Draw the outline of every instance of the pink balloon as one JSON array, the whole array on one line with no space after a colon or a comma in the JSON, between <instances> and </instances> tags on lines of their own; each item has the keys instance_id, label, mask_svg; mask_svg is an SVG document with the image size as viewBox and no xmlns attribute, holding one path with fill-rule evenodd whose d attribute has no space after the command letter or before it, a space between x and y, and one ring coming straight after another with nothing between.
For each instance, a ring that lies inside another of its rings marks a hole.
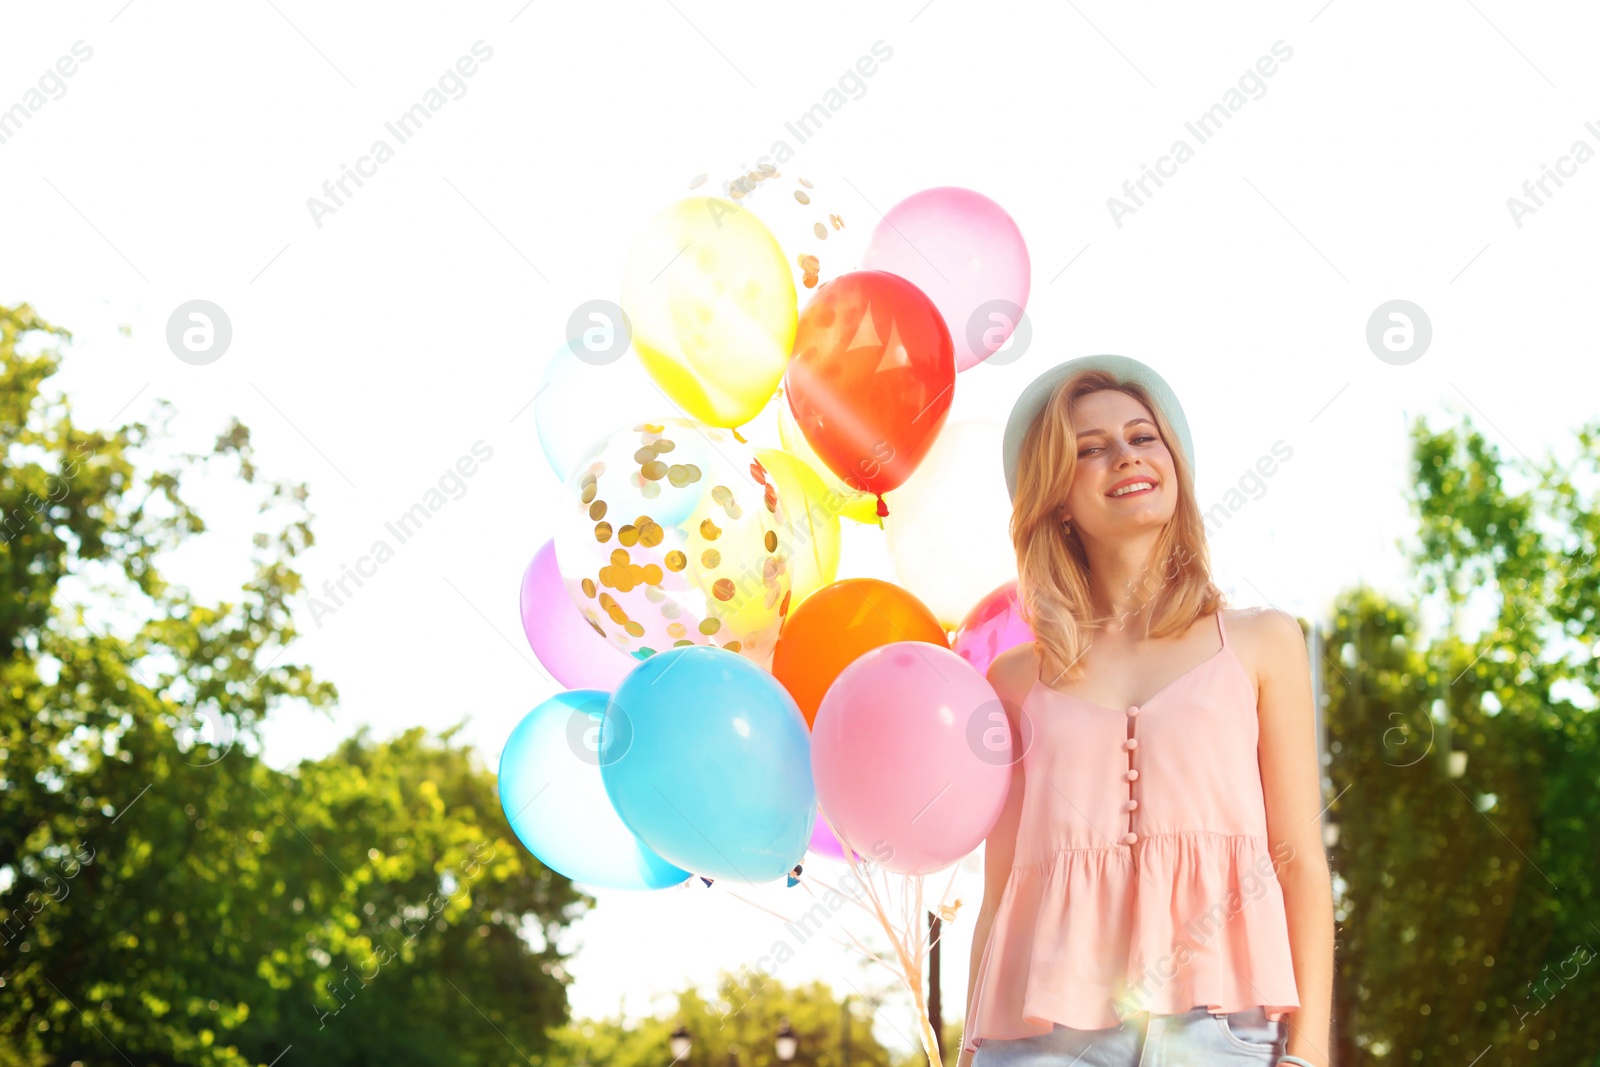
<instances>
[{"instance_id":1,"label":"pink balloon","mask_svg":"<svg viewBox=\"0 0 1600 1067\"><path fill-rule=\"evenodd\" d=\"M983 598L967 615L958 628L951 647L981 675L986 677L990 666L998 655L1017 645L1034 640L1035 636L1021 616L1017 580L1012 580L999 587Z\"/></svg>"},{"instance_id":2,"label":"pink balloon","mask_svg":"<svg viewBox=\"0 0 1600 1067\"><path fill-rule=\"evenodd\" d=\"M862 269L888 271L912 282L932 300L943 317L953 340L958 373L980 363L1005 344L1019 323L1029 295L1031 268L1026 245L1019 227L1000 205L976 191L958 187L935 187L914 194L892 207L873 231L863 255Z\"/></svg>"},{"instance_id":3,"label":"pink balloon","mask_svg":"<svg viewBox=\"0 0 1600 1067\"><path fill-rule=\"evenodd\" d=\"M611 692L638 662L597 633L573 603L558 571L553 538L540 548L525 570L520 589L520 615L525 635L532 650L543 665L567 689L597 689Z\"/></svg>"},{"instance_id":4,"label":"pink balloon","mask_svg":"<svg viewBox=\"0 0 1600 1067\"><path fill-rule=\"evenodd\" d=\"M935 872L965 857L986 838L1001 814L1009 789L1013 753L1023 749L1013 738L1003 706L992 686L956 653L926 642L904 641L879 646L859 656L831 683L817 711L812 732L812 772L819 805L825 809L844 844L879 861L885 869L909 875Z\"/></svg>"}]
</instances>

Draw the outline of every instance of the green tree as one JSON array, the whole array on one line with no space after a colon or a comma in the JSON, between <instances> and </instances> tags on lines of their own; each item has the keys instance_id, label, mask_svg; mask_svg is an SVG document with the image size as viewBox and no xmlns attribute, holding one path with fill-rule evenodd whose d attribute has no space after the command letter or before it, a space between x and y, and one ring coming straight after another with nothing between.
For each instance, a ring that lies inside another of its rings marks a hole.
<instances>
[{"instance_id":1,"label":"green tree","mask_svg":"<svg viewBox=\"0 0 1600 1067\"><path fill-rule=\"evenodd\" d=\"M1600 575L1595 562L1600 513L1593 498L1597 430L1579 431L1580 455L1567 471L1548 461L1518 490L1496 449L1471 427L1434 433L1420 423L1414 431L1415 504L1421 528L1413 559L1424 599L1451 623L1432 641L1420 635L1416 611L1361 588L1341 599L1328 643L1326 716L1332 753L1333 814L1342 828L1333 856L1342 891L1335 1013L1338 1063L1469 1062L1487 1050L1483 1064L1600 1063L1600 934L1600 743L1595 706ZM1467 609L1486 609L1493 622L1475 637L1458 632Z\"/></svg>"},{"instance_id":2,"label":"green tree","mask_svg":"<svg viewBox=\"0 0 1600 1067\"><path fill-rule=\"evenodd\" d=\"M875 1009L856 994L841 1002L826 983L814 981L792 989L774 978L749 973L743 979L725 971L717 982L717 994L708 1000L692 989L678 993L675 1013L630 1024L618 1019L576 1020L556 1033L556 1045L540 1067L664 1067L671 1062L670 1035L680 1023L691 1034L692 1050L678 1067L730 1067L732 1051L740 1067L782 1067L776 1053L776 1036L786 1018L797 1039L796 1057L789 1062L800 1067L844 1067L843 1035L849 1027L849 1067L903 1067L927 1061L920 1051L899 1061L874 1036Z\"/></svg>"},{"instance_id":3,"label":"green tree","mask_svg":"<svg viewBox=\"0 0 1600 1067\"><path fill-rule=\"evenodd\" d=\"M299 1063L488 1064L539 1054L566 1016L562 957L552 948L557 933L591 901L516 845L499 810L493 776L451 739L413 731L381 744L359 733L328 757L280 774L260 762L259 725L286 701L331 711L337 692L293 661L290 600L302 587L293 559L313 542L305 487L259 480L247 429L230 424L209 453L182 457L167 470L148 460L163 433L137 421L105 433L78 427L66 399L44 392L67 336L24 307L0 309L0 1064L112 1063L239 1065L269 1063L293 1044ZM182 495L185 475L220 463L259 490L267 527L252 539L251 572L235 601L204 604L162 576L162 556L207 528Z\"/></svg>"}]
</instances>

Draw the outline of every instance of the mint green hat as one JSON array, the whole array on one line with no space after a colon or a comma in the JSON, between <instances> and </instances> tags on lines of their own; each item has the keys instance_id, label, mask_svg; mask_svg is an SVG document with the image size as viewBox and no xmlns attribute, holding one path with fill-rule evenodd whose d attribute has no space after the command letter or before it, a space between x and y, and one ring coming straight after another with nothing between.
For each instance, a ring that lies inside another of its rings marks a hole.
<instances>
[{"instance_id":1,"label":"mint green hat","mask_svg":"<svg viewBox=\"0 0 1600 1067\"><path fill-rule=\"evenodd\" d=\"M1003 437L1003 462L1008 491L1014 502L1016 493L1016 471L1024 439L1035 420L1046 405L1053 390L1066 379L1083 370L1096 369L1107 371L1120 382L1131 382L1143 387L1179 436L1190 470L1194 471L1194 452L1188 424L1178 399L1168 383L1149 366L1130 357L1110 354L1074 358L1049 369L1025 387L1015 403L1006 425Z\"/></svg>"}]
</instances>

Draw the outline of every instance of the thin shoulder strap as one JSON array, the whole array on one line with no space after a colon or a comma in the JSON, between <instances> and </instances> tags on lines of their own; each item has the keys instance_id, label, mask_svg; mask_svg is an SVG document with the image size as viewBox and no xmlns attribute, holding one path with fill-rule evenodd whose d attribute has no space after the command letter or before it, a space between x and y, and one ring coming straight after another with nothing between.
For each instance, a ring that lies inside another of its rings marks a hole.
<instances>
[{"instance_id":1,"label":"thin shoulder strap","mask_svg":"<svg viewBox=\"0 0 1600 1067\"><path fill-rule=\"evenodd\" d=\"M1217 608L1216 615L1219 633L1223 647L1226 648L1227 644L1227 640L1226 631L1223 622L1223 609Z\"/></svg>"}]
</instances>

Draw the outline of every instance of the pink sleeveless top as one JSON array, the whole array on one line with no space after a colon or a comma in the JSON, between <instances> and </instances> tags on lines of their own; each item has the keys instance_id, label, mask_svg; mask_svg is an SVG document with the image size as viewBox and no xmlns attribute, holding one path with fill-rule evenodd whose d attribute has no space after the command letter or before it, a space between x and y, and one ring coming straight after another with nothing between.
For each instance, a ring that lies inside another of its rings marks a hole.
<instances>
[{"instance_id":1,"label":"pink sleeveless top","mask_svg":"<svg viewBox=\"0 0 1600 1067\"><path fill-rule=\"evenodd\" d=\"M1035 683L1022 704L1034 735L1023 758L1025 787L1013 863L969 997L964 1050L975 1051L983 1039L1046 1035L1056 1022L1077 1029L1114 1028L1132 1011L1179 1015L1201 1005L1218 1014L1262 1005L1273 1022L1299 1006L1284 901L1269 846L1259 765L1256 686L1231 648L1218 610L1219 651L1137 707L1110 709Z\"/></svg>"}]
</instances>

